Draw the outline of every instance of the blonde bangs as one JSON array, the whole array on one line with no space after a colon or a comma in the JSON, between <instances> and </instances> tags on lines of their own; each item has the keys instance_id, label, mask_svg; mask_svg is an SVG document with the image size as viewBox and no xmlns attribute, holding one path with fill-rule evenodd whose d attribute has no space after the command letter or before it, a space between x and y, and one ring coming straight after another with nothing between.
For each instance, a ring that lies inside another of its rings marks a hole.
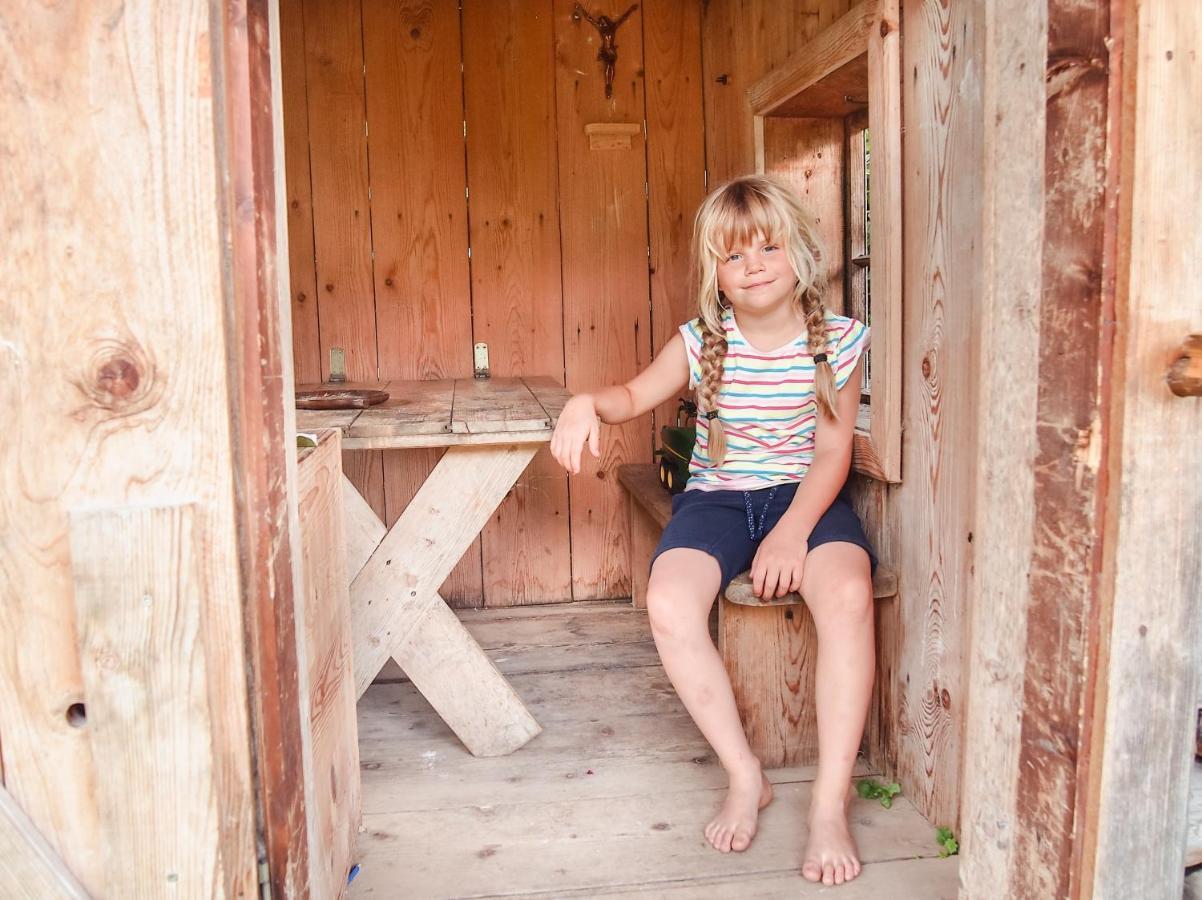
<instances>
[{"instance_id":1,"label":"blonde bangs","mask_svg":"<svg viewBox=\"0 0 1202 900\"><path fill-rule=\"evenodd\" d=\"M759 234L769 241L784 246L791 229L784 210L779 205L747 183L743 183L721 195L707 218L705 232L701 235L703 248L716 260L725 259L732 248L749 246Z\"/></svg>"}]
</instances>

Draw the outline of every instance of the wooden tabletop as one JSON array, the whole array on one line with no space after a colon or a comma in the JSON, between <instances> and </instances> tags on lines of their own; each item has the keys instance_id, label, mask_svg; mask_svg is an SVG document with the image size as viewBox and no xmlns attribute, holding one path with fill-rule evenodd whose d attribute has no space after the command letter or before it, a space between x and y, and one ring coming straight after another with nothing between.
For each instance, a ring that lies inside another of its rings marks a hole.
<instances>
[{"instance_id":1,"label":"wooden tabletop","mask_svg":"<svg viewBox=\"0 0 1202 900\"><path fill-rule=\"evenodd\" d=\"M395 381L366 383L298 385L296 390L337 389L378 389L390 393L387 402L362 410L297 410L297 430L312 431L324 428L338 428L343 432L343 449L382 449L435 447L468 444L536 443L549 441L557 419L571 393L548 376L514 378Z\"/></svg>"}]
</instances>

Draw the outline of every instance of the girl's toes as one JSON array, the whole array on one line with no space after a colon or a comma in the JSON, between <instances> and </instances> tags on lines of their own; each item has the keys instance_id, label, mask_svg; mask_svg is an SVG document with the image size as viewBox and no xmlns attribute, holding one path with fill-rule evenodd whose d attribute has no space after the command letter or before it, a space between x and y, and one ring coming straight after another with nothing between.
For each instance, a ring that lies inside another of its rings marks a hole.
<instances>
[{"instance_id":1,"label":"girl's toes","mask_svg":"<svg viewBox=\"0 0 1202 900\"><path fill-rule=\"evenodd\" d=\"M833 865L829 863L825 863L823 866L823 876L822 880L825 885L834 885L834 869Z\"/></svg>"}]
</instances>

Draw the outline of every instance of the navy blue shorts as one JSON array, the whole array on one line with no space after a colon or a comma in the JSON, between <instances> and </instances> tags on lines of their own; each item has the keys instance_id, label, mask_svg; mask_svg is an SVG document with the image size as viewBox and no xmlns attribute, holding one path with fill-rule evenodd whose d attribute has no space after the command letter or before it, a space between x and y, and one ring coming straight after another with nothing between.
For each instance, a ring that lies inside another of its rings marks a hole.
<instances>
[{"instance_id":1,"label":"navy blue shorts","mask_svg":"<svg viewBox=\"0 0 1202 900\"><path fill-rule=\"evenodd\" d=\"M673 497L672 514L652 557L652 562L668 549L687 548L701 550L716 559L721 569L721 590L739 574L749 569L763 536L770 532L790 506L797 489L797 482L750 491L724 490L687 490ZM874 572L878 561L853 508L846 484L826 512L819 519L808 539L808 550L829 542L848 542L864 548Z\"/></svg>"}]
</instances>

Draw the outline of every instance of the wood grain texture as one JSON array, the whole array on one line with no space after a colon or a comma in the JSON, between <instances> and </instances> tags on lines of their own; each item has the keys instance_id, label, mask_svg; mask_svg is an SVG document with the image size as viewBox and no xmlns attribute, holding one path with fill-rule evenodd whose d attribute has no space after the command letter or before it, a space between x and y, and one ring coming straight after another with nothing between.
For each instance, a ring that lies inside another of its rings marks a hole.
<instances>
[{"instance_id":1,"label":"wood grain texture","mask_svg":"<svg viewBox=\"0 0 1202 900\"><path fill-rule=\"evenodd\" d=\"M974 577L969 584L971 659L967 681L969 713L963 736L964 759L989 760L965 782L961 822L965 896L986 898L1019 882L1025 861L1017 857L1018 787L1023 674L1026 662L1031 551L1035 537L1035 461L1037 453L1038 379L1014 378L1014 359L1039 359L1044 213L1044 160L1047 102L1044 73L1048 39L1046 9L1032 4L1019 15L980 8L970 27L974 40L963 53L956 7L946 21L948 39L971 68L956 79L971 77L980 85L979 182L980 250L966 255L980 268L980 296L964 295L975 304L979 364L973 401L979 412L975 456L991 462L978 470L971 490L976 498L971 520ZM907 49L910 41L911 5L905 7ZM912 258L912 229L907 222L907 259ZM906 297L911 306L916 296L907 280ZM909 487L911 466L907 461L906 483ZM944 12L931 4L930 14ZM907 168L912 157L907 143Z\"/></svg>"},{"instance_id":2,"label":"wood grain texture","mask_svg":"<svg viewBox=\"0 0 1202 900\"><path fill-rule=\"evenodd\" d=\"M310 818L316 852L311 860L311 881L317 890L335 898L342 893L348 871L356 860L355 847L361 816L361 795L356 715L357 696L353 678L348 566L348 529L343 500L345 480L341 470L340 434L329 430L321 436L317 447L300 452L297 469L297 487L306 596L303 629L308 686L308 721L312 744L312 810Z\"/></svg>"},{"instance_id":3,"label":"wood grain texture","mask_svg":"<svg viewBox=\"0 0 1202 900\"><path fill-rule=\"evenodd\" d=\"M221 893L251 896L256 886L247 678L235 514L229 391L223 363L236 351L228 345L218 187L225 175L218 170L213 89L225 76L213 60L217 41L208 3L133 8L104 3L85 7L40 6L0 13L5 55L0 90L7 98L2 133L6 194L20 201L0 207L0 224L8 241L2 264L8 287L0 304L0 403L8 414L8 436L0 445L0 539L6 560L0 570L0 744L6 788L92 896L109 895L98 783L105 775L94 763L88 729L68 725L67 709L84 700L67 512L77 508L159 506L186 496L197 503L197 563L212 732L199 751L211 755L213 802L226 813L201 841L217 841L224 867L213 876Z\"/></svg>"},{"instance_id":4,"label":"wood grain texture","mask_svg":"<svg viewBox=\"0 0 1202 900\"><path fill-rule=\"evenodd\" d=\"M364 75L363 24L359 5L331 3L326 0L303 0L309 151L310 155L318 316L321 347L320 362L321 381L330 375L330 348L339 346L345 353L347 378L351 381L377 380L380 376L375 308ZM344 471L382 517L385 513L384 462L377 452L344 456Z\"/></svg>"},{"instance_id":5,"label":"wood grain texture","mask_svg":"<svg viewBox=\"0 0 1202 900\"><path fill-rule=\"evenodd\" d=\"M898 779L924 815L943 824L956 822L960 806L961 737L966 699L964 645L972 550L984 542L974 520L974 472L985 478L977 448L978 410L992 410L1000 401L973 396L979 366L975 334L982 302L977 295L980 174L979 18L963 4L935 1L906 3L904 11L903 159L904 256L903 481L888 497L888 515L901 524L893 560L899 571L901 632L897 677ZM976 507L998 532L989 539L999 547L1018 541L1023 519L995 517L994 499L981 506ZM989 438L1001 441L1010 418ZM1012 311L1015 304L999 296L997 303Z\"/></svg>"},{"instance_id":6,"label":"wood grain texture","mask_svg":"<svg viewBox=\"0 0 1202 900\"><path fill-rule=\"evenodd\" d=\"M375 312L379 330L380 378L435 379L470 376L472 335L468 247L467 199L465 195L461 29L458 5L434 0L398 3L370 0L363 4L363 43L372 199L371 230L374 249ZM378 511L387 524L393 522L440 458L436 451L386 452L382 462L386 504ZM443 588L445 594L461 604L479 605L482 595L480 543L476 542L468 549Z\"/></svg>"},{"instance_id":7,"label":"wood grain texture","mask_svg":"<svg viewBox=\"0 0 1202 900\"><path fill-rule=\"evenodd\" d=\"M871 136L870 194L872 243L871 292L873 297L872 340L875 348L873 377L871 435L878 462L887 481L896 482L901 480L903 319L904 315L902 143L902 90L900 16L900 0L880 0L868 37L869 128Z\"/></svg>"},{"instance_id":8,"label":"wood grain texture","mask_svg":"<svg viewBox=\"0 0 1202 900\"><path fill-rule=\"evenodd\" d=\"M650 259L652 354L658 354L680 325L697 314L695 288L689 264L693 219L705 193L704 131L701 78L701 6L691 0L647 0L643 3L644 57L646 93L648 212ZM657 436L661 427L675 422L677 403L675 397L654 410L653 425Z\"/></svg>"},{"instance_id":9,"label":"wood grain texture","mask_svg":"<svg viewBox=\"0 0 1202 900\"><path fill-rule=\"evenodd\" d=\"M637 10L621 28L612 100L605 99L603 71L596 57L600 41L597 31L585 20L573 21L573 0L554 0L560 201L569 214L561 220L567 389L574 392L630 379L649 362L651 348L646 197L646 150L641 135L634 134L630 150L592 150L583 126L598 122L641 122L645 112L642 78L642 10ZM625 533L625 508L616 476L618 464L648 461L652 450L650 415L602 431L601 459L585 454L580 475L570 481L573 599L609 598L629 595L628 549Z\"/></svg>"},{"instance_id":10,"label":"wood grain texture","mask_svg":"<svg viewBox=\"0 0 1202 900\"><path fill-rule=\"evenodd\" d=\"M280 60L285 146L286 197L292 345L296 382L320 382L322 378L322 348L320 344L315 254L306 72L306 57L302 0L279 0L280 42Z\"/></svg>"},{"instance_id":11,"label":"wood grain texture","mask_svg":"<svg viewBox=\"0 0 1202 900\"><path fill-rule=\"evenodd\" d=\"M13 900L88 900L87 893L4 787L0 785L0 893Z\"/></svg>"},{"instance_id":12,"label":"wood grain texture","mask_svg":"<svg viewBox=\"0 0 1202 900\"><path fill-rule=\"evenodd\" d=\"M1104 414L1112 441L1105 465L1111 487L1104 513L1108 546L1101 568L1104 640L1093 725L1104 728L1090 824L1097 834L1093 877L1081 887L1097 896L1171 897L1179 892L1187 830L1186 809L1196 715L1200 623L1197 598L1202 595L1202 549L1197 528L1202 502L1202 483L1182 476L1180 448L1198 446L1202 436L1202 407L1196 399L1173 396L1164 380L1184 336L1202 331L1196 286L1202 275L1202 238L1196 226L1196 205L1202 201L1202 165L1194 148L1202 135L1202 112L1195 100L1202 88L1202 66L1194 49L1202 38L1202 11L1194 4L1122 4L1126 35L1120 194L1112 401ZM1160 836L1152 847L1138 839L1142 833Z\"/></svg>"},{"instance_id":13,"label":"wood grain texture","mask_svg":"<svg viewBox=\"0 0 1202 900\"><path fill-rule=\"evenodd\" d=\"M198 555L203 555L203 517L193 504L175 507L98 509L71 514L70 539L81 670L86 704L86 725L94 764L105 772L94 789L104 836L103 863L108 896L153 896L169 891L196 898L217 894L222 860L212 744L214 737L209 681L208 642L202 616L207 600Z\"/></svg>"},{"instance_id":14,"label":"wood grain texture","mask_svg":"<svg viewBox=\"0 0 1202 900\"><path fill-rule=\"evenodd\" d=\"M467 170L471 215L473 341L487 343L493 377L546 375L563 384L564 366L552 4L549 0L511 0L501 3L477 0L463 4L465 122L467 131ZM538 454L482 531L483 603L489 607L559 601L572 596L567 476L546 450Z\"/></svg>"}]
</instances>

